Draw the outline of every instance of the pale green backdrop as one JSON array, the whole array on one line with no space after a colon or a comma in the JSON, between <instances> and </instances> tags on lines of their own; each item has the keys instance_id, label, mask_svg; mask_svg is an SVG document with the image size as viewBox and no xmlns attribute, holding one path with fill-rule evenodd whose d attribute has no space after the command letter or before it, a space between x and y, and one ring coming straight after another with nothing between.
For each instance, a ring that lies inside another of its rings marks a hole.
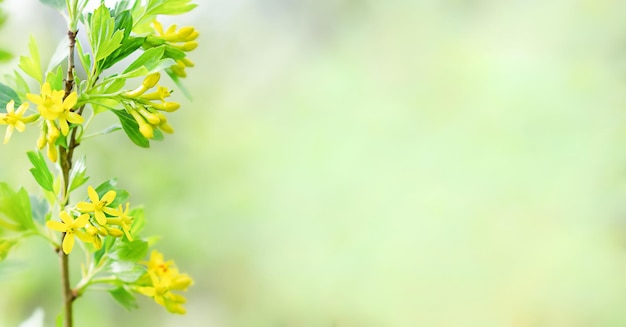
<instances>
[{"instance_id":1,"label":"pale green backdrop","mask_svg":"<svg viewBox=\"0 0 626 327\"><path fill-rule=\"evenodd\" d=\"M158 247L195 278L185 316L173 316L147 299L137 311L125 312L104 293L89 293L76 304L78 326L345 327L519 327L626 326L626 37L625 2L604 0L506 1L472 0L413 1L301 0L198 0L197 12L179 18L201 30L200 47L190 55L197 65L186 81L195 99L191 102L176 94L183 107L170 117L176 133L148 150L136 148L121 134L84 143L78 152L85 154L94 185L114 176L132 195L131 202L146 205L147 232L163 235ZM0 265L0 326L14 326L41 306L50 325L61 307L57 259L41 240L22 246ZM0 45L25 55L29 33L36 35L48 55L65 33L61 16L33 1L5 0L11 16L1 35ZM35 190L24 149L32 149L38 132L30 129L0 148L0 179ZM15 61L1 68L7 72Z\"/></svg>"}]
</instances>

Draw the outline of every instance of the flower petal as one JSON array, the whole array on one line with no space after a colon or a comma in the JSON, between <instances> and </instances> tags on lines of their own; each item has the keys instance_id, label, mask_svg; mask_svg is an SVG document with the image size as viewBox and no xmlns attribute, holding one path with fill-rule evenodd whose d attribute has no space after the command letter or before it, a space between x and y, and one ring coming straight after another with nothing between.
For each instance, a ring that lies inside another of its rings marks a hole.
<instances>
[{"instance_id":1,"label":"flower petal","mask_svg":"<svg viewBox=\"0 0 626 327\"><path fill-rule=\"evenodd\" d=\"M27 99L32 102L38 105L40 105L43 103L43 99L41 96L34 94L29 93L27 94L26 95Z\"/></svg>"},{"instance_id":2,"label":"flower petal","mask_svg":"<svg viewBox=\"0 0 626 327\"><path fill-rule=\"evenodd\" d=\"M101 201L107 203L105 204L109 204L112 203L116 196L116 192L114 190L110 190L102 197Z\"/></svg>"},{"instance_id":3,"label":"flower petal","mask_svg":"<svg viewBox=\"0 0 626 327\"><path fill-rule=\"evenodd\" d=\"M71 92L65 99L63 102L63 106L64 108L69 110L70 109L77 103L77 93L75 92Z\"/></svg>"},{"instance_id":4,"label":"flower petal","mask_svg":"<svg viewBox=\"0 0 626 327\"><path fill-rule=\"evenodd\" d=\"M10 114L14 113L14 102L15 101L11 100L6 104L6 112Z\"/></svg>"},{"instance_id":5,"label":"flower petal","mask_svg":"<svg viewBox=\"0 0 626 327\"><path fill-rule=\"evenodd\" d=\"M67 112L65 116L66 120L72 123L77 124L81 124L84 122L84 118L76 113L74 112Z\"/></svg>"},{"instance_id":6,"label":"flower petal","mask_svg":"<svg viewBox=\"0 0 626 327\"><path fill-rule=\"evenodd\" d=\"M92 186L89 186L88 189L88 196L92 203L95 204L99 202L100 200L98 194Z\"/></svg>"},{"instance_id":7,"label":"flower petal","mask_svg":"<svg viewBox=\"0 0 626 327\"><path fill-rule=\"evenodd\" d=\"M61 211L63 212L60 212L59 216L64 223L69 226L73 224L74 223L74 219L65 211Z\"/></svg>"},{"instance_id":8,"label":"flower petal","mask_svg":"<svg viewBox=\"0 0 626 327\"><path fill-rule=\"evenodd\" d=\"M96 220L100 225L105 226L106 224L106 218L103 212L101 211L95 211L94 214Z\"/></svg>"},{"instance_id":9,"label":"flower petal","mask_svg":"<svg viewBox=\"0 0 626 327\"><path fill-rule=\"evenodd\" d=\"M13 132L14 126L12 125L8 125L5 133L5 137L3 143L3 144L7 144Z\"/></svg>"},{"instance_id":10,"label":"flower petal","mask_svg":"<svg viewBox=\"0 0 626 327\"><path fill-rule=\"evenodd\" d=\"M76 206L79 211L84 212L91 212L95 210L95 207L93 203L83 202L79 202Z\"/></svg>"},{"instance_id":11,"label":"flower petal","mask_svg":"<svg viewBox=\"0 0 626 327\"><path fill-rule=\"evenodd\" d=\"M74 237L74 233L66 233L64 238L63 241L62 247L65 254L69 254L71 251L74 245L75 241Z\"/></svg>"},{"instance_id":12,"label":"flower petal","mask_svg":"<svg viewBox=\"0 0 626 327\"><path fill-rule=\"evenodd\" d=\"M66 232L67 228L68 228L67 225L57 221L50 220L46 222L46 226L51 229L61 232Z\"/></svg>"},{"instance_id":13,"label":"flower petal","mask_svg":"<svg viewBox=\"0 0 626 327\"><path fill-rule=\"evenodd\" d=\"M80 216L73 222L72 227L76 229L77 228L81 228L85 226L88 221L90 217L90 215L88 214L83 214Z\"/></svg>"}]
</instances>

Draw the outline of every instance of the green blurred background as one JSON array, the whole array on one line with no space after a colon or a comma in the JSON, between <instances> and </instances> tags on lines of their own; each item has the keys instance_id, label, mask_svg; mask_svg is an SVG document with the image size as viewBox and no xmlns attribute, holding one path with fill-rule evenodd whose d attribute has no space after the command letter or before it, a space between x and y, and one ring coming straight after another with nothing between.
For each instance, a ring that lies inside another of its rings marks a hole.
<instances>
[{"instance_id":1,"label":"green blurred background","mask_svg":"<svg viewBox=\"0 0 626 327\"><path fill-rule=\"evenodd\" d=\"M505 1L486 0L394 1L322 0L198 0L197 11L171 20L200 29L200 47L190 55L197 65L185 81L194 97L191 102L176 94L183 108L170 116L176 132L147 151L133 146L122 133L84 143L78 154L86 154L93 185L115 176L132 195L131 202L146 205L147 233L163 236L157 247L195 278L185 316L173 316L146 298L138 311L126 312L104 293L92 291L75 303L78 326L353 327L435 326L440 327L626 326L626 84L626 2L605 0ZM0 267L0 326L15 326L41 306L50 325L61 308L57 259L40 239L22 244ZM29 33L39 39L43 54L51 54L65 32L62 16L34 1L5 0L10 15L0 45L18 55L26 54ZM35 190L24 151L34 147L37 132L31 129L0 148L0 180ZM114 121L112 115L103 114L102 127ZM13 62L0 67L6 73L17 63Z\"/></svg>"}]
</instances>

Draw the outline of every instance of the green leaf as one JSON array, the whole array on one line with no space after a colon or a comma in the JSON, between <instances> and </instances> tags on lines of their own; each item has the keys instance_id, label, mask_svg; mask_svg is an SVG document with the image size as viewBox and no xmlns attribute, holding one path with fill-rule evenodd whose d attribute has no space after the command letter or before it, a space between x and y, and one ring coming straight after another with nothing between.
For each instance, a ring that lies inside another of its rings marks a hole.
<instances>
[{"instance_id":1,"label":"green leaf","mask_svg":"<svg viewBox=\"0 0 626 327\"><path fill-rule=\"evenodd\" d=\"M130 311L130 310L138 308L138 305L135 296L125 288L121 286L117 288L109 291L113 298L119 303L126 309Z\"/></svg>"},{"instance_id":2,"label":"green leaf","mask_svg":"<svg viewBox=\"0 0 626 327\"><path fill-rule=\"evenodd\" d=\"M192 98L191 94L188 90L184 85L178 75L174 74L170 69L166 69L166 72L171 79L176 84L183 94L188 100L192 100Z\"/></svg>"},{"instance_id":3,"label":"green leaf","mask_svg":"<svg viewBox=\"0 0 626 327\"><path fill-rule=\"evenodd\" d=\"M138 207L130 210L129 215L129 216L133 217L130 232L131 235L135 236L139 235L145 224L145 218L144 211L143 207Z\"/></svg>"},{"instance_id":4,"label":"green leaf","mask_svg":"<svg viewBox=\"0 0 626 327\"><path fill-rule=\"evenodd\" d=\"M91 16L89 22L89 30L88 34L94 55L95 63L105 58L122 45L121 42L124 37L124 32L115 28L115 20L111 15L109 9L102 3L94 12Z\"/></svg>"},{"instance_id":5,"label":"green leaf","mask_svg":"<svg viewBox=\"0 0 626 327\"><path fill-rule=\"evenodd\" d=\"M135 240L131 242L121 241L123 242L118 242L114 245L109 254L112 259L118 260L136 262L143 259L146 255L148 251L148 242L141 240Z\"/></svg>"},{"instance_id":6,"label":"green leaf","mask_svg":"<svg viewBox=\"0 0 626 327\"><path fill-rule=\"evenodd\" d=\"M46 81L50 83L51 89L56 90L64 89L63 88L63 81L64 77L63 74L62 67L59 65L56 70L56 72L52 71L55 69L49 71L46 77Z\"/></svg>"},{"instance_id":7,"label":"green leaf","mask_svg":"<svg viewBox=\"0 0 626 327\"><path fill-rule=\"evenodd\" d=\"M176 15L185 13L195 8L197 5L188 3L192 0L149 0L145 6L138 6L136 3L133 9L133 17L136 21L134 28L135 33L141 33L149 31L149 24L155 19L156 15L162 14L165 15Z\"/></svg>"},{"instance_id":8,"label":"green leaf","mask_svg":"<svg viewBox=\"0 0 626 327\"><path fill-rule=\"evenodd\" d=\"M32 212L28 193L22 188L21 188L16 192L11 189L6 183L0 183L0 213L5 217L15 223L18 230L34 229L35 227L32 218Z\"/></svg>"},{"instance_id":9,"label":"green leaf","mask_svg":"<svg viewBox=\"0 0 626 327\"><path fill-rule=\"evenodd\" d=\"M20 56L20 62L19 67L27 74L32 77L36 80L41 84L43 75L41 67L41 63L38 48L35 39L31 34L30 39L28 46L30 54L30 57Z\"/></svg>"},{"instance_id":10,"label":"green leaf","mask_svg":"<svg viewBox=\"0 0 626 327\"><path fill-rule=\"evenodd\" d=\"M89 53L85 53L83 50L80 40L77 37L76 44L76 49L78 53L78 57L84 70L89 74L91 70L92 61L91 60L91 56Z\"/></svg>"},{"instance_id":11,"label":"green leaf","mask_svg":"<svg viewBox=\"0 0 626 327\"><path fill-rule=\"evenodd\" d=\"M63 0L40 0L41 4L42 3L58 10L64 10L66 6L65 1Z\"/></svg>"},{"instance_id":12,"label":"green leaf","mask_svg":"<svg viewBox=\"0 0 626 327\"><path fill-rule=\"evenodd\" d=\"M127 57L141 47L142 44L144 43L145 37L130 37L124 41L123 40L122 46L116 50L102 62L101 66L103 70L112 67L116 63L122 60Z\"/></svg>"},{"instance_id":13,"label":"green leaf","mask_svg":"<svg viewBox=\"0 0 626 327\"><path fill-rule=\"evenodd\" d=\"M162 132L159 130L155 128L153 131L153 136L152 140L157 141L162 141L164 140L164 136Z\"/></svg>"},{"instance_id":14,"label":"green leaf","mask_svg":"<svg viewBox=\"0 0 626 327\"><path fill-rule=\"evenodd\" d=\"M31 209L33 220L37 222L41 225L45 224L49 217L47 217L49 213L49 204L45 199L30 195L30 199L31 205Z\"/></svg>"},{"instance_id":15,"label":"green leaf","mask_svg":"<svg viewBox=\"0 0 626 327\"><path fill-rule=\"evenodd\" d=\"M144 67L146 68L155 66L158 62L163 56L165 49L166 48L162 46L158 46L160 47L155 47L147 50L143 53L132 63L123 71L123 75L134 71Z\"/></svg>"},{"instance_id":16,"label":"green leaf","mask_svg":"<svg viewBox=\"0 0 626 327\"><path fill-rule=\"evenodd\" d=\"M53 177L41 152L37 152L29 151L27 154L30 161L34 167L30 169L30 171L39 185L45 190L53 192Z\"/></svg>"},{"instance_id":17,"label":"green leaf","mask_svg":"<svg viewBox=\"0 0 626 327\"><path fill-rule=\"evenodd\" d=\"M132 142L141 147L145 148L149 148L150 144L148 139L142 135L139 131L139 127L137 123L130 114L129 114L124 110L110 110L115 114L116 114L122 126L122 128Z\"/></svg>"},{"instance_id":18,"label":"green leaf","mask_svg":"<svg viewBox=\"0 0 626 327\"><path fill-rule=\"evenodd\" d=\"M63 37L58 43L56 48L49 62L48 66L46 70L51 71L56 67L62 64L67 58L68 54L69 40L67 37Z\"/></svg>"},{"instance_id":19,"label":"green leaf","mask_svg":"<svg viewBox=\"0 0 626 327\"><path fill-rule=\"evenodd\" d=\"M129 36L132 29L133 22L132 17L132 16L129 10L126 10L116 14L115 19L115 29L118 30L123 30L123 36L124 34L123 40L126 40Z\"/></svg>"},{"instance_id":20,"label":"green leaf","mask_svg":"<svg viewBox=\"0 0 626 327\"><path fill-rule=\"evenodd\" d=\"M70 180L71 182L70 187L70 191L72 191L85 183L89 178L88 176L85 176L86 171L86 167L85 163L86 159L84 156L73 164L72 169L70 173Z\"/></svg>"},{"instance_id":21,"label":"green leaf","mask_svg":"<svg viewBox=\"0 0 626 327\"><path fill-rule=\"evenodd\" d=\"M4 240L0 239L0 262L4 260L8 254L11 248L16 245L19 242L15 240Z\"/></svg>"},{"instance_id":22,"label":"green leaf","mask_svg":"<svg viewBox=\"0 0 626 327\"><path fill-rule=\"evenodd\" d=\"M6 104L12 100L14 100L15 104L15 107L18 107L21 103L21 102L17 94L14 90L7 86L1 83L0 84L0 112L2 113L6 113Z\"/></svg>"},{"instance_id":23,"label":"green leaf","mask_svg":"<svg viewBox=\"0 0 626 327\"><path fill-rule=\"evenodd\" d=\"M136 281L146 273L147 271L146 267L129 261L116 261L111 264L111 272L120 280L126 283L132 283Z\"/></svg>"}]
</instances>

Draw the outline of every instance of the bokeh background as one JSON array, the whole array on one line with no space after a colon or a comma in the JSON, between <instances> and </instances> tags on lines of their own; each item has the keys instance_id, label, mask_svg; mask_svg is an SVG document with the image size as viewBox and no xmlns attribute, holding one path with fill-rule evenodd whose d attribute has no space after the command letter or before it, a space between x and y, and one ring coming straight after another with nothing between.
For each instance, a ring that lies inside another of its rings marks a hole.
<instances>
[{"instance_id":1,"label":"bokeh background","mask_svg":"<svg viewBox=\"0 0 626 327\"><path fill-rule=\"evenodd\" d=\"M89 292L76 303L76 323L81 326L350 327L492 327L626 326L626 19L626 2L602 0L509 1L479 0L404 1L330 0L198 0L198 9L176 19L201 30L200 47L190 55L197 65L185 82L193 95L193 102L176 95L183 108L170 117L177 132L149 150L137 148L121 133L83 143L78 154L85 154L93 185L115 176L132 195L131 202L146 205L147 233L163 236L157 247L195 278L185 316L173 316L146 298L139 309L128 313L102 292ZM40 306L50 326L61 307L57 259L41 240L22 243L0 266L0 326L16 326ZM18 55L26 54L29 33L39 40L44 59L65 34L62 16L36 1L6 0L3 5L10 15L0 45ZM33 149L38 132L29 129L0 148L0 180L35 191L24 149ZM10 72L16 61L0 66L1 72ZM104 113L102 127L115 121Z\"/></svg>"}]
</instances>

